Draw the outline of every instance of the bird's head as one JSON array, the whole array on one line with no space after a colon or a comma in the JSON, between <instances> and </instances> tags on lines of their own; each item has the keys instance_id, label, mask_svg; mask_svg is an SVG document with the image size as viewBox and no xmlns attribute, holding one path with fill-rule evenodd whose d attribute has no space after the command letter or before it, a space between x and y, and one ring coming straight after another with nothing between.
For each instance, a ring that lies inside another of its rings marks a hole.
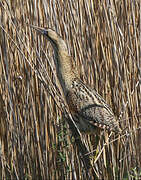
<instances>
[{"instance_id":1,"label":"bird's head","mask_svg":"<svg viewBox=\"0 0 141 180\"><path fill-rule=\"evenodd\" d=\"M30 27L34 29L39 33L43 35L45 37L52 43L53 47L58 49L58 48L64 51L67 51L67 47L65 41L53 30L49 28L44 28L36 26L31 25Z\"/></svg>"}]
</instances>

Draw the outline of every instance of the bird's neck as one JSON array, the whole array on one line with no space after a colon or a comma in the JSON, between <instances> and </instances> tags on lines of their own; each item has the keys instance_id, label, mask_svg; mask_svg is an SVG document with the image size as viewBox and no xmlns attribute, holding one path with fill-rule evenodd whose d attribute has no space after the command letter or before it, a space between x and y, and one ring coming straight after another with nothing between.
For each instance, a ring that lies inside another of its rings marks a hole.
<instances>
[{"instance_id":1,"label":"bird's neck","mask_svg":"<svg viewBox=\"0 0 141 180\"><path fill-rule=\"evenodd\" d=\"M74 66L72 59L71 55L70 57L67 51L65 50L66 51L60 50L59 50L55 52L55 62L57 74L57 76L59 80L63 90L63 91L65 95L70 88L71 88L72 82L77 76L77 72L75 67Z\"/></svg>"}]
</instances>

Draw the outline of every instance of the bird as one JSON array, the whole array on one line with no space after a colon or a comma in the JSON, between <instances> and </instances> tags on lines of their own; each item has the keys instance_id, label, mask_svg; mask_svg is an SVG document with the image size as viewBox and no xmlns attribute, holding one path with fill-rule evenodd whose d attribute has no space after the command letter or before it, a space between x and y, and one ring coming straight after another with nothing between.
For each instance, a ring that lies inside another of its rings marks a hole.
<instances>
[{"instance_id":1,"label":"bird","mask_svg":"<svg viewBox=\"0 0 141 180\"><path fill-rule=\"evenodd\" d=\"M57 77L60 83L62 89L71 114L76 125L80 131L82 133L91 134L95 133L95 128L106 130L106 131L120 133L121 131L119 124L111 108L106 102L101 95L99 95L97 91L89 86L81 80L77 68L74 63L73 57L70 55L68 50L67 45L65 42L57 32L50 28L45 28L32 25L31 24L31 28L35 29L38 33L42 34L51 44L53 48L54 52L54 65L55 63Z\"/></svg>"}]
</instances>

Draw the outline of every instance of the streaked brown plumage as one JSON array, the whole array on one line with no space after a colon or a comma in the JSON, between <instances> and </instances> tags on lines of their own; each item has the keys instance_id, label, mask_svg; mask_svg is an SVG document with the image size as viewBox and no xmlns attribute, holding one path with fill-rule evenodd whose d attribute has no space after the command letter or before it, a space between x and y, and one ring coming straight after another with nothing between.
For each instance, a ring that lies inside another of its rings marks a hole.
<instances>
[{"instance_id":1,"label":"streaked brown plumage","mask_svg":"<svg viewBox=\"0 0 141 180\"><path fill-rule=\"evenodd\" d=\"M67 48L67 47L64 41L56 32L51 29L46 29L34 26L30 26L32 27L45 36L51 43L53 47L55 55L55 60L54 58L56 68L57 76L60 82L63 91L70 110L70 112L71 112L75 122L81 132L88 133L92 133L95 131L95 127L100 127L98 128L106 129L112 131L119 132L121 131L119 127L118 123L111 109L107 104L103 98L94 90L93 90L85 84L79 79L79 75L77 70L73 63L73 59L72 58L69 54Z\"/></svg>"}]
</instances>

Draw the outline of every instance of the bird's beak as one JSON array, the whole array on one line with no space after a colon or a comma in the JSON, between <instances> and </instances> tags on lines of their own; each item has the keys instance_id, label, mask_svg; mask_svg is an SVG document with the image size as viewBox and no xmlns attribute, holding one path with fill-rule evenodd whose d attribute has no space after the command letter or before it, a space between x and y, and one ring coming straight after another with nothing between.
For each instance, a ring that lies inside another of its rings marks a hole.
<instances>
[{"instance_id":1,"label":"bird's beak","mask_svg":"<svg viewBox=\"0 0 141 180\"><path fill-rule=\"evenodd\" d=\"M34 29L38 32L44 35L47 35L47 30L44 28L32 25L29 26Z\"/></svg>"}]
</instances>

